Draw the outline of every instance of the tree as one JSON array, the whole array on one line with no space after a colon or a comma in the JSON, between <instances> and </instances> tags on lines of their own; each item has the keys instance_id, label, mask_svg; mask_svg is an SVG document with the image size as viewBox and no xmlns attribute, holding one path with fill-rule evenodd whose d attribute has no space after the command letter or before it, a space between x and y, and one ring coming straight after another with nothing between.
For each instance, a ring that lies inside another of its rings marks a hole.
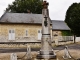
<instances>
[{"instance_id":1,"label":"tree","mask_svg":"<svg viewBox=\"0 0 80 60\"><path fill-rule=\"evenodd\" d=\"M41 14L42 12L42 0L15 0L10 6L9 4L7 9L6 7L6 11L8 11L18 13L34 13Z\"/></svg>"},{"instance_id":2,"label":"tree","mask_svg":"<svg viewBox=\"0 0 80 60\"><path fill-rule=\"evenodd\" d=\"M68 9L66 13L66 16L65 21L69 27L70 27L72 32L73 32L74 35L79 36L80 36L80 3L73 3Z\"/></svg>"}]
</instances>

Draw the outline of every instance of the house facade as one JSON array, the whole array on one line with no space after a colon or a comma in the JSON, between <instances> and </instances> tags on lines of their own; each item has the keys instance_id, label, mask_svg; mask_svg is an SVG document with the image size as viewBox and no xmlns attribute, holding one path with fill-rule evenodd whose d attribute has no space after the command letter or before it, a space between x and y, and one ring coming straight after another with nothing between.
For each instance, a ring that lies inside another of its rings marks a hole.
<instances>
[{"instance_id":1,"label":"house facade","mask_svg":"<svg viewBox=\"0 0 80 60\"><path fill-rule=\"evenodd\" d=\"M67 32L71 32L70 31L70 29L64 21L60 21L56 20L58 21L52 20L52 32L53 36L69 36L70 33ZM66 34L63 35L63 32L66 32L69 34L64 35Z\"/></svg>"},{"instance_id":2,"label":"house facade","mask_svg":"<svg viewBox=\"0 0 80 60\"><path fill-rule=\"evenodd\" d=\"M42 21L43 17L42 14L32 14L18 13L6 13L1 17L0 22L0 42L37 42L41 41L42 31ZM52 37L57 36L62 36L62 32L61 31L63 30L70 31L70 28L64 23L66 22L60 21L51 20L51 27L50 25L51 29L50 28L51 32L51 36L52 40L56 40Z\"/></svg>"},{"instance_id":3,"label":"house facade","mask_svg":"<svg viewBox=\"0 0 80 60\"><path fill-rule=\"evenodd\" d=\"M0 41L4 41L2 42L6 41L7 42L8 41L21 42L33 41L37 40L35 41L40 40L41 36L41 27L42 29L41 24L42 16L39 14L34 14L36 15L32 14L26 14L12 13L5 13L4 16L3 15L0 21L0 28L1 26L0 31L0 37L1 35Z\"/></svg>"},{"instance_id":4,"label":"house facade","mask_svg":"<svg viewBox=\"0 0 80 60\"><path fill-rule=\"evenodd\" d=\"M70 29L64 21L55 20L57 21L53 20L52 21L52 35L53 37L52 38L55 42L55 40L60 41L72 41L73 39L73 37L71 33Z\"/></svg>"}]
</instances>

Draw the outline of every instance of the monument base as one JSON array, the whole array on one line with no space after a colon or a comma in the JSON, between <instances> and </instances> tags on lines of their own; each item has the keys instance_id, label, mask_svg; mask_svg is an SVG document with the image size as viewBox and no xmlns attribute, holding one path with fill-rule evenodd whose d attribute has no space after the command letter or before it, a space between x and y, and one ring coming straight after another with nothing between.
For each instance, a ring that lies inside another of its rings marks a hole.
<instances>
[{"instance_id":1,"label":"monument base","mask_svg":"<svg viewBox=\"0 0 80 60\"><path fill-rule=\"evenodd\" d=\"M37 55L37 59L56 59L56 54L53 53L53 51L50 51L49 54L46 54L42 51L39 52L41 53Z\"/></svg>"}]
</instances>

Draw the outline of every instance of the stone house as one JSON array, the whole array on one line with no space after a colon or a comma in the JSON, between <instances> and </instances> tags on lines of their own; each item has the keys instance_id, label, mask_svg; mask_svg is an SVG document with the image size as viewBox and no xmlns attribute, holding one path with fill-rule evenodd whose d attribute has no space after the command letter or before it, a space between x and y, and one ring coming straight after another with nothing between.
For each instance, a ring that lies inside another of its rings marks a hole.
<instances>
[{"instance_id":1,"label":"stone house","mask_svg":"<svg viewBox=\"0 0 80 60\"><path fill-rule=\"evenodd\" d=\"M69 41L73 41L73 37L71 33L70 29L64 21L54 20L52 20L52 39L54 40L63 41L61 40L65 41L63 40Z\"/></svg>"},{"instance_id":2,"label":"stone house","mask_svg":"<svg viewBox=\"0 0 80 60\"><path fill-rule=\"evenodd\" d=\"M67 31L70 31L70 28L66 24L64 21L52 20L52 34L53 34L53 36L62 36L63 35L63 36L66 36L62 34L63 31L67 32ZM66 35L67 36L67 35Z\"/></svg>"},{"instance_id":3,"label":"stone house","mask_svg":"<svg viewBox=\"0 0 80 60\"><path fill-rule=\"evenodd\" d=\"M0 19L0 42L37 42L41 40L41 36L42 36L41 32L42 28L42 21L43 17L42 14L30 14L26 13L28 14L24 13L4 13ZM51 20L51 38L57 34L58 35L62 35L61 33L61 29L62 30L70 31L70 28L66 25L64 21L59 21Z\"/></svg>"}]
</instances>

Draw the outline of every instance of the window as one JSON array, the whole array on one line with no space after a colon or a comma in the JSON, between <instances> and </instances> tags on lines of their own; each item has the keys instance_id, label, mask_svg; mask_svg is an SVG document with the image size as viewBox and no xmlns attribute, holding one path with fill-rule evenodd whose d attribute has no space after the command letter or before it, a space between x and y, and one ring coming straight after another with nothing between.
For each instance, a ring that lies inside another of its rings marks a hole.
<instances>
[{"instance_id":1,"label":"window","mask_svg":"<svg viewBox=\"0 0 80 60\"><path fill-rule=\"evenodd\" d=\"M14 30L9 30L9 40L15 40L15 34Z\"/></svg>"},{"instance_id":2,"label":"window","mask_svg":"<svg viewBox=\"0 0 80 60\"><path fill-rule=\"evenodd\" d=\"M11 33L11 30L9 30L9 33Z\"/></svg>"},{"instance_id":3,"label":"window","mask_svg":"<svg viewBox=\"0 0 80 60\"><path fill-rule=\"evenodd\" d=\"M42 31L40 30L38 30L38 40L41 40L42 35Z\"/></svg>"},{"instance_id":4,"label":"window","mask_svg":"<svg viewBox=\"0 0 80 60\"><path fill-rule=\"evenodd\" d=\"M40 33L40 30L38 30L38 33Z\"/></svg>"},{"instance_id":5,"label":"window","mask_svg":"<svg viewBox=\"0 0 80 60\"><path fill-rule=\"evenodd\" d=\"M26 29L26 36L28 36L28 31Z\"/></svg>"}]
</instances>

